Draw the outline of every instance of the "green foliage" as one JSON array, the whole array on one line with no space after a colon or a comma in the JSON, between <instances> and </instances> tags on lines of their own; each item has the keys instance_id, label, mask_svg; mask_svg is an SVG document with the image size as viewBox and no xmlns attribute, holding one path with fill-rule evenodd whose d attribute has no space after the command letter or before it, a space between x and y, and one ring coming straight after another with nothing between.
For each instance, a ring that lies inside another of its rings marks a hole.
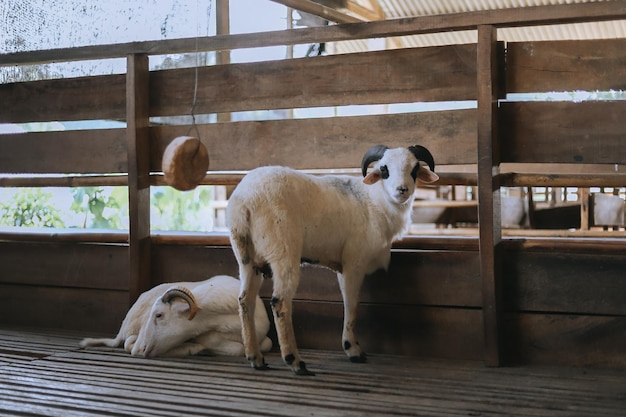
<instances>
[{"instance_id":1,"label":"green foliage","mask_svg":"<svg viewBox=\"0 0 626 417\"><path fill-rule=\"evenodd\" d=\"M79 187L72 189L73 202L69 208L76 213L84 214L84 218L83 227L110 229L122 229L122 219L128 216L127 209L127 203L128 195L125 187L84 187Z\"/></svg>"},{"instance_id":2,"label":"green foliage","mask_svg":"<svg viewBox=\"0 0 626 417\"><path fill-rule=\"evenodd\" d=\"M51 201L52 197L51 193L38 188L24 188L13 194L7 203L0 201L0 224L6 226L37 227L50 227L61 228L66 226L61 217L60 210L54 207Z\"/></svg>"},{"instance_id":3,"label":"green foliage","mask_svg":"<svg viewBox=\"0 0 626 417\"><path fill-rule=\"evenodd\" d=\"M0 226L37 227L51 227L62 228L69 227L111 229L128 229L128 191L127 187L83 187L56 189L26 188L16 189L0 189ZM200 186L192 191L180 192L170 187L151 187L151 227L155 230L196 231L208 231L212 229L212 217L211 213L212 187Z\"/></svg>"},{"instance_id":4,"label":"green foliage","mask_svg":"<svg viewBox=\"0 0 626 417\"><path fill-rule=\"evenodd\" d=\"M182 192L176 190L170 187L152 187L151 210L151 218L152 228L158 230L174 230L199 231L208 229L206 225L210 220L210 216L208 210L210 206L211 196L211 190L207 187L201 186L192 191Z\"/></svg>"}]
</instances>

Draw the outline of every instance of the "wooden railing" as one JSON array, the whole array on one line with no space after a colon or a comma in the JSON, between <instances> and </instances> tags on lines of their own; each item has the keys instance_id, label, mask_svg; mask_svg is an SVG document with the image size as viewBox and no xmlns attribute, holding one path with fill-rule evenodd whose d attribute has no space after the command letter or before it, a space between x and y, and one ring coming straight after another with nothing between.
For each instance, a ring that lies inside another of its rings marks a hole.
<instances>
[{"instance_id":1,"label":"wooden railing","mask_svg":"<svg viewBox=\"0 0 626 417\"><path fill-rule=\"evenodd\" d=\"M127 57L127 74L51 80L0 85L0 123L113 119L126 121L126 128L0 135L0 174L54 174L50 177L2 175L0 186L47 186L128 185L130 205L128 288L131 301L154 282L162 246L186 239L150 235L149 186L162 183L160 162L165 147L173 138L188 133L190 126L150 126L150 117L187 115L194 95L195 69L148 71L148 55L398 36L457 30L478 30L477 44L394 50L198 68L197 114L308 107L414 102L476 100L478 109L345 117L275 120L206 124L197 126L201 140L207 146L212 163L203 184L236 184L244 171L263 165L279 164L301 169L357 168L362 153L372 145L406 146L418 143L429 148L435 157L443 184L477 184L479 192L479 239L432 239L433 248L479 251L480 290L457 305L482 311L486 364L495 365L502 363L503 289L502 256L520 240L503 244L499 206L499 187L543 185L566 186L626 186L626 172L594 174L583 171L586 166L623 166L626 162L625 101L561 102L516 102L504 100L507 94L581 90L623 90L626 85L626 39L575 41L502 43L497 40L498 29L506 27L626 19L626 1L613 1L422 17L253 34L108 45L0 55L0 65ZM2 239L13 245L31 240L28 234L3 234ZM418 237L399 242L397 248L417 250L424 247ZM550 240L551 247L580 249L581 242ZM541 163L541 172L516 172L516 167ZM461 165L475 166L475 172L457 172L446 168ZM621 307L602 309L602 314L623 315ZM561 163L582 167L580 172L560 170ZM616 256L622 250L612 245L602 247ZM585 244L591 253L598 243L589 239ZM225 237L221 236L207 244L224 245ZM9 278L2 283L10 287L17 284ZM120 243L119 234L111 240Z\"/></svg>"}]
</instances>

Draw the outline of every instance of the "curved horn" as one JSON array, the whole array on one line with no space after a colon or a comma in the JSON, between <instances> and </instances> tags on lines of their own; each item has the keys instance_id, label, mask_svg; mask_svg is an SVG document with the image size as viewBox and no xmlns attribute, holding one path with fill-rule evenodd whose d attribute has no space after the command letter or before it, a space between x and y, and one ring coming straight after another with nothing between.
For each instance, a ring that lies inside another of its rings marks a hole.
<instances>
[{"instance_id":1,"label":"curved horn","mask_svg":"<svg viewBox=\"0 0 626 417\"><path fill-rule=\"evenodd\" d=\"M384 153L388 148L387 146L383 145L375 145L368 150L365 154L362 160L362 173L364 178L367 174L367 169L371 163L377 161L381 159Z\"/></svg>"},{"instance_id":2,"label":"curved horn","mask_svg":"<svg viewBox=\"0 0 626 417\"><path fill-rule=\"evenodd\" d=\"M192 320L198 311L199 309L196 302L195 298L191 292L187 288L181 287L174 287L166 291L161 298L162 303L171 303L172 300L176 298L181 298L189 305L190 309L188 320Z\"/></svg>"},{"instance_id":3,"label":"curved horn","mask_svg":"<svg viewBox=\"0 0 626 417\"><path fill-rule=\"evenodd\" d=\"M426 163L429 167L432 172L435 172L435 164L434 159L432 155L428 149L424 147L419 145L409 146L408 148L414 155L418 160L418 161L422 161Z\"/></svg>"}]
</instances>

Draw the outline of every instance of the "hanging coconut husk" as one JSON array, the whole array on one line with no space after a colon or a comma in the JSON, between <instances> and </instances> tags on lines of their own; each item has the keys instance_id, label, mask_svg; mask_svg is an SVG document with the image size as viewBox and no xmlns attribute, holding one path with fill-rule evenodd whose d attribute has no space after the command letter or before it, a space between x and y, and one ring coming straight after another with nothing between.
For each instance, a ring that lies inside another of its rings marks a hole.
<instances>
[{"instance_id":1,"label":"hanging coconut husk","mask_svg":"<svg viewBox=\"0 0 626 417\"><path fill-rule=\"evenodd\" d=\"M163 155L162 166L165 182L169 185L181 191L187 191L196 187L204 178L209 166L209 158L207 149L198 138L189 136L181 136L174 139L167 147Z\"/></svg>"}]
</instances>

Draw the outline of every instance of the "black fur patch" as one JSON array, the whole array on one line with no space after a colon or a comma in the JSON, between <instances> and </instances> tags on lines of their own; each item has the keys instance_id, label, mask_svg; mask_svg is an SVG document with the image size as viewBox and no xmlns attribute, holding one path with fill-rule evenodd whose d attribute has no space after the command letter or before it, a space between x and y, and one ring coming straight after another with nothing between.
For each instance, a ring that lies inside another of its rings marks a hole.
<instances>
[{"instance_id":1,"label":"black fur patch","mask_svg":"<svg viewBox=\"0 0 626 417\"><path fill-rule=\"evenodd\" d=\"M264 279L270 279L273 277L273 273L271 268L269 264L265 264L261 266L255 266L254 269L257 274L261 273L262 274Z\"/></svg>"},{"instance_id":2,"label":"black fur patch","mask_svg":"<svg viewBox=\"0 0 626 417\"><path fill-rule=\"evenodd\" d=\"M388 167L385 165L380 166L381 178L384 180L389 178L389 174Z\"/></svg>"},{"instance_id":3,"label":"black fur patch","mask_svg":"<svg viewBox=\"0 0 626 417\"><path fill-rule=\"evenodd\" d=\"M261 365L254 365L254 369L257 370L263 371L268 370L270 369L268 365L266 363L264 359L263 362Z\"/></svg>"},{"instance_id":4,"label":"black fur patch","mask_svg":"<svg viewBox=\"0 0 626 417\"><path fill-rule=\"evenodd\" d=\"M349 359L352 363L366 363L367 361L367 357L365 353L361 353L360 355L356 356L350 356Z\"/></svg>"},{"instance_id":5,"label":"black fur patch","mask_svg":"<svg viewBox=\"0 0 626 417\"><path fill-rule=\"evenodd\" d=\"M299 369L295 371L296 375L303 376L315 376L315 373L310 371L306 368L306 364L304 361L300 361L299 364Z\"/></svg>"},{"instance_id":6,"label":"black fur patch","mask_svg":"<svg viewBox=\"0 0 626 417\"><path fill-rule=\"evenodd\" d=\"M346 340L345 342L344 340L344 350L349 350L352 346L350 342Z\"/></svg>"},{"instance_id":7,"label":"black fur patch","mask_svg":"<svg viewBox=\"0 0 626 417\"><path fill-rule=\"evenodd\" d=\"M284 361L289 365L290 365L294 362L295 358L295 355L291 354L287 354L289 355L285 356Z\"/></svg>"},{"instance_id":8,"label":"black fur patch","mask_svg":"<svg viewBox=\"0 0 626 417\"><path fill-rule=\"evenodd\" d=\"M417 180L417 176L420 166L419 161L415 166L411 172L411 176L415 182Z\"/></svg>"},{"instance_id":9,"label":"black fur patch","mask_svg":"<svg viewBox=\"0 0 626 417\"><path fill-rule=\"evenodd\" d=\"M244 301L245 297L245 293L244 295L241 295L238 299L241 310L244 314L247 314L249 310L248 311L248 307Z\"/></svg>"},{"instance_id":10,"label":"black fur patch","mask_svg":"<svg viewBox=\"0 0 626 417\"><path fill-rule=\"evenodd\" d=\"M273 307L280 301L278 297L272 297L270 301L271 306Z\"/></svg>"}]
</instances>

